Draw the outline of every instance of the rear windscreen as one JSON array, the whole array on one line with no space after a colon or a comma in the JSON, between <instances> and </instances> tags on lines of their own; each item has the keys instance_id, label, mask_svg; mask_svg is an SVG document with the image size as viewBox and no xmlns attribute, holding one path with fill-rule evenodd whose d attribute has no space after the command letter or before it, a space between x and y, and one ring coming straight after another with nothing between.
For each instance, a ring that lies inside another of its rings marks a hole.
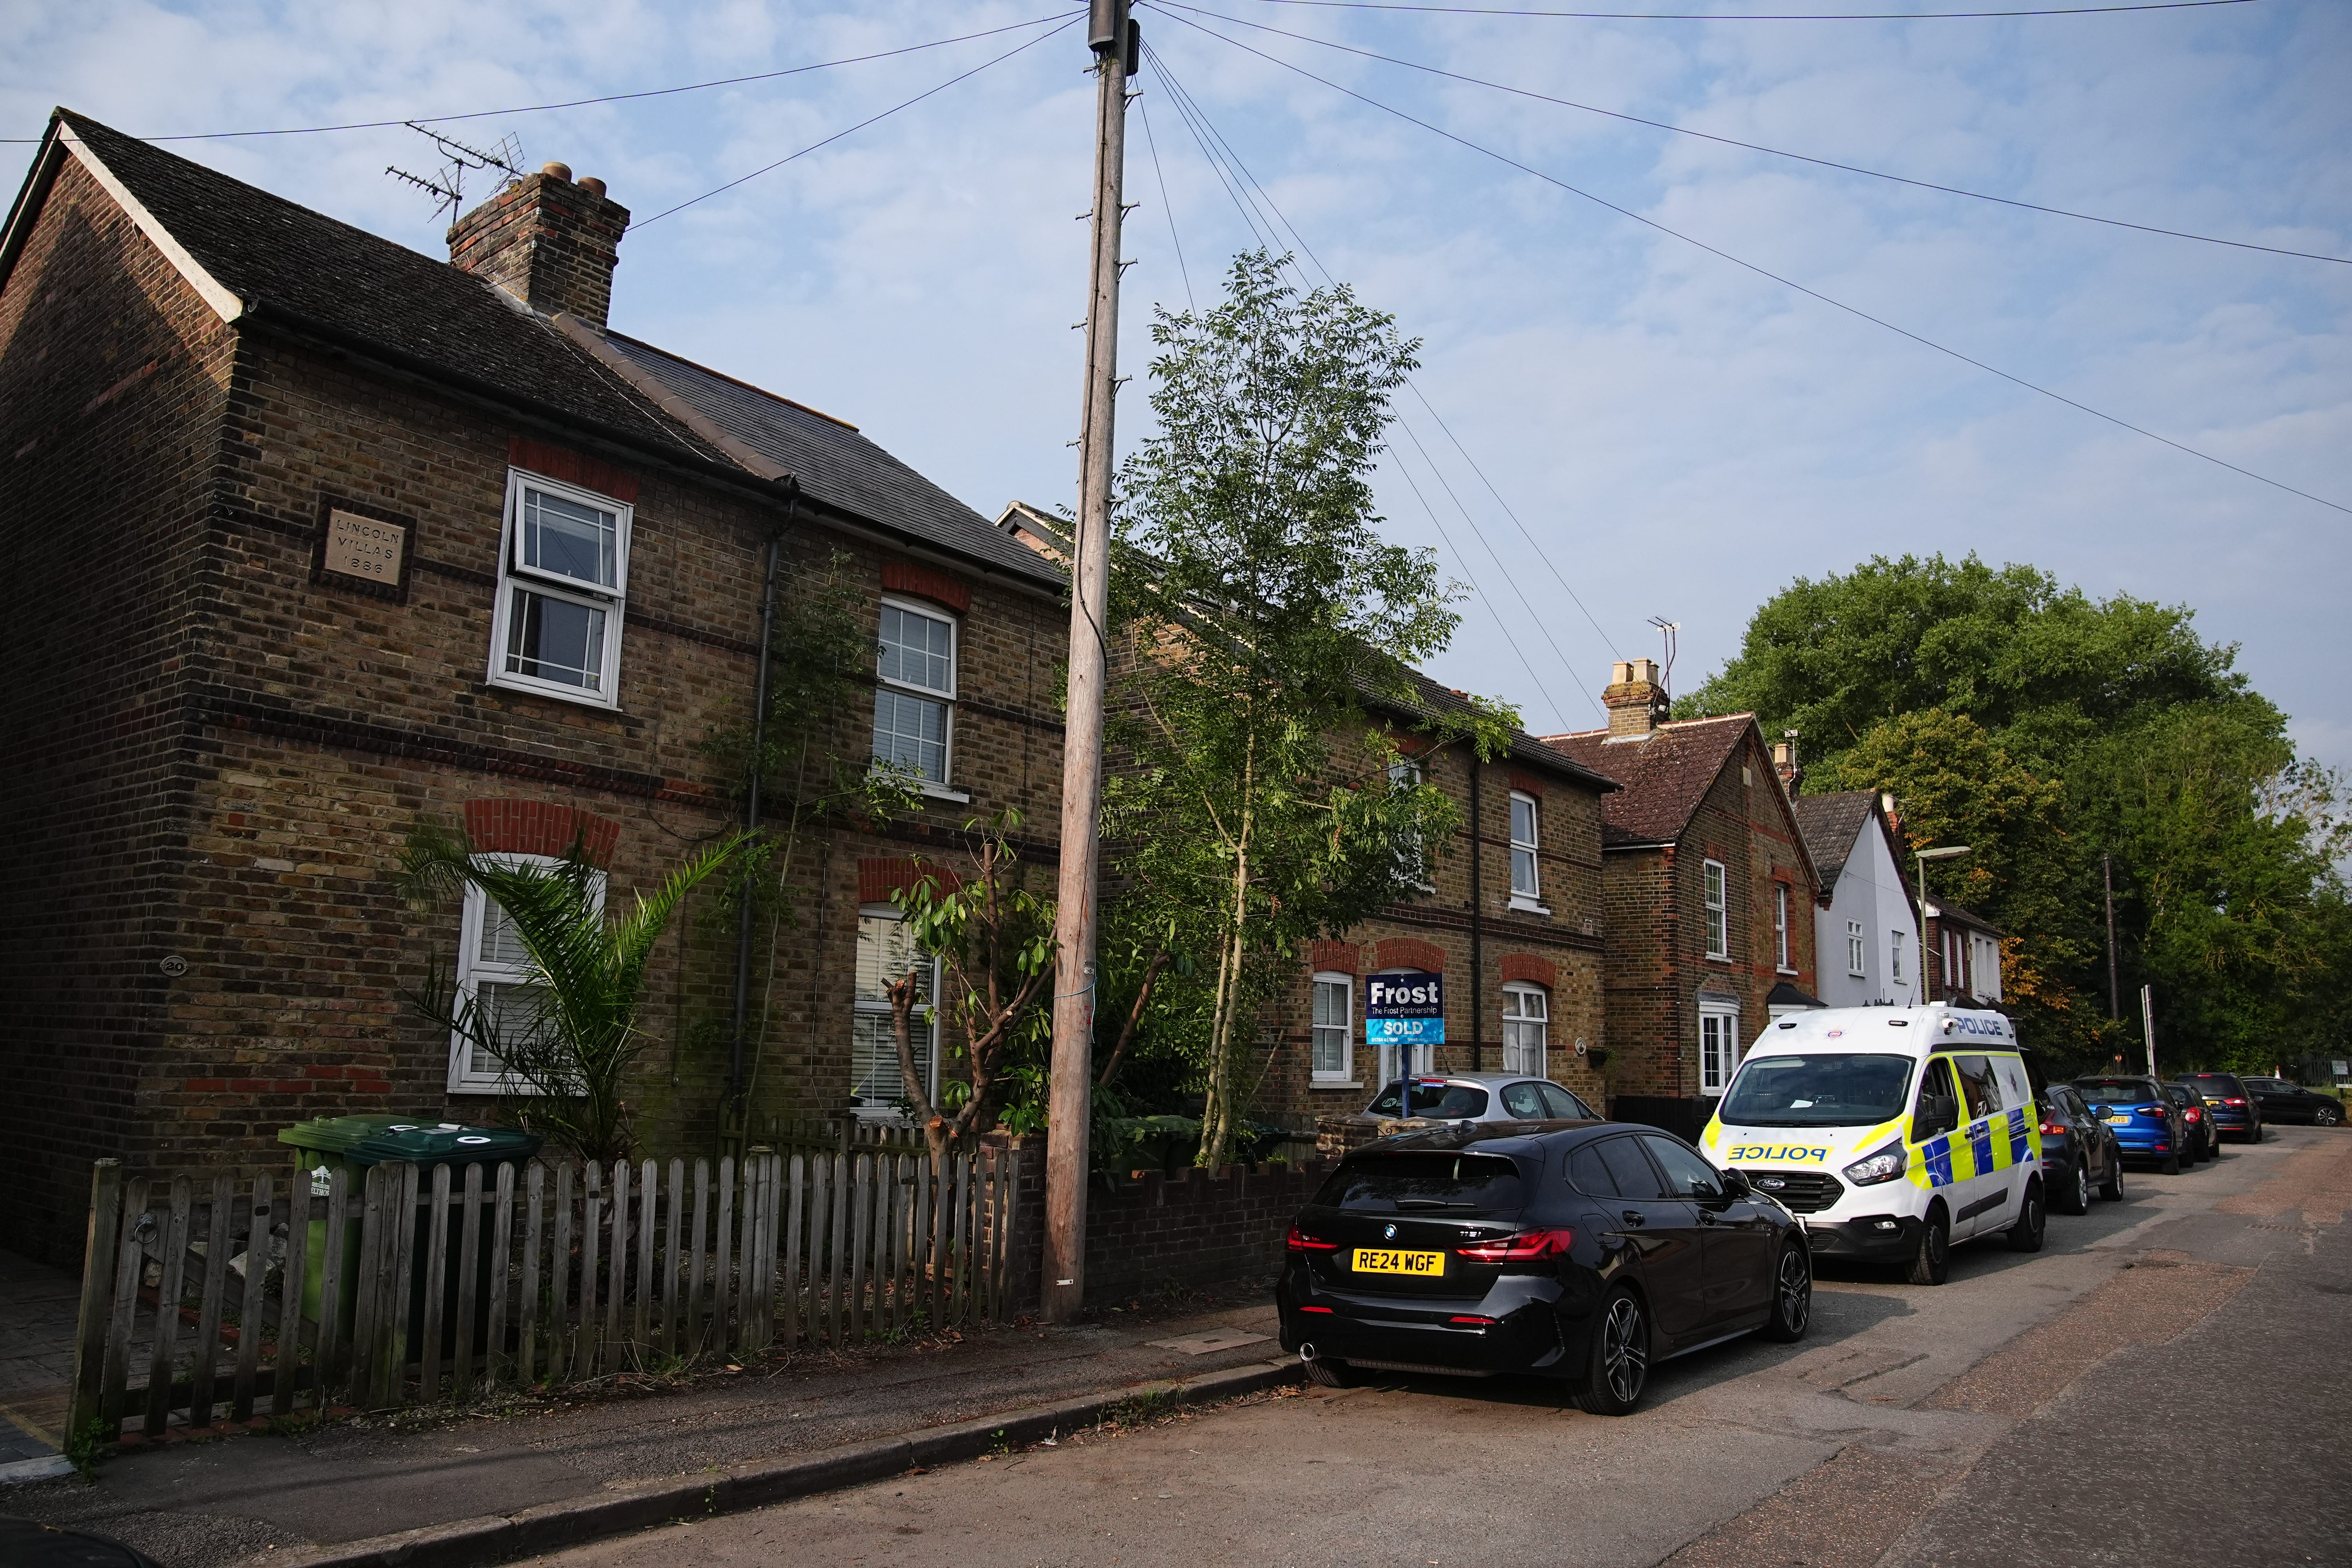
<instances>
[{"instance_id":1,"label":"rear windscreen","mask_svg":"<svg viewBox=\"0 0 2352 1568\"><path fill-rule=\"evenodd\" d=\"M1395 1152L1364 1155L1348 1160L1328 1181L1315 1200L1319 1205L1349 1210L1396 1213L1454 1211L1483 1212L1517 1209L1523 1202L1521 1177L1514 1162L1502 1156L1435 1152Z\"/></svg>"},{"instance_id":2,"label":"rear windscreen","mask_svg":"<svg viewBox=\"0 0 2352 1568\"><path fill-rule=\"evenodd\" d=\"M2164 1097L2151 1080L2122 1079L2077 1079L2077 1089L2093 1104L2133 1104L2163 1102Z\"/></svg>"},{"instance_id":3,"label":"rear windscreen","mask_svg":"<svg viewBox=\"0 0 2352 1568\"><path fill-rule=\"evenodd\" d=\"M1488 1104L1487 1091L1473 1085L1415 1082L1413 1089L1412 1110L1413 1116L1439 1120L1465 1120L1484 1116ZM1369 1108L1374 1115L1397 1116L1401 1103L1400 1091L1393 1086L1386 1089Z\"/></svg>"},{"instance_id":4,"label":"rear windscreen","mask_svg":"<svg viewBox=\"0 0 2352 1568\"><path fill-rule=\"evenodd\" d=\"M2241 1092L2241 1085L2233 1076L2207 1074L2203 1075L2190 1075L2181 1081L2185 1084L2196 1087L2207 1093L2224 1096Z\"/></svg>"}]
</instances>

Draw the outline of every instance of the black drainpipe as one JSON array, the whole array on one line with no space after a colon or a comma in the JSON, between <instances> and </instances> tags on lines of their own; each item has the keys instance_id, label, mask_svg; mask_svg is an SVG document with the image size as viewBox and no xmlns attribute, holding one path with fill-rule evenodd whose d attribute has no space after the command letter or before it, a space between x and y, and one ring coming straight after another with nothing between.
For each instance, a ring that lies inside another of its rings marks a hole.
<instances>
[{"instance_id":1,"label":"black drainpipe","mask_svg":"<svg viewBox=\"0 0 2352 1568\"><path fill-rule=\"evenodd\" d=\"M763 756L772 637L782 536L795 523L801 491L795 479L788 477L779 482L788 496L788 511L783 524L770 535L767 544L759 643L756 662L752 739L747 772L744 832L756 833L761 822L761 763ZM748 881L740 899L728 1102L740 1121L747 1113L743 1105L750 981L755 913Z\"/></svg>"},{"instance_id":2,"label":"black drainpipe","mask_svg":"<svg viewBox=\"0 0 2352 1568\"><path fill-rule=\"evenodd\" d=\"M1483 917L1482 763L1475 745L1470 753L1471 831L1472 835L1470 945L1471 951L1471 990L1473 1007L1472 1039L1473 1072L1484 1070L1483 1051Z\"/></svg>"}]
</instances>

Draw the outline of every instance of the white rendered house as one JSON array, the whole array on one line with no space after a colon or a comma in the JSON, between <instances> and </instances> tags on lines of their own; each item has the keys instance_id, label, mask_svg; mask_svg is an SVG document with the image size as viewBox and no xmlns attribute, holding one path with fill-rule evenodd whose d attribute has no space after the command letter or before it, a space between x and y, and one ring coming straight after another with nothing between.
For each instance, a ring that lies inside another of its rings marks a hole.
<instances>
[{"instance_id":1,"label":"white rendered house","mask_svg":"<svg viewBox=\"0 0 2352 1568\"><path fill-rule=\"evenodd\" d=\"M1800 796L1792 804L1809 851L1830 897L1815 908L1818 994L1831 1007L1880 1005L1908 1005L1920 1000L1921 954L1916 914L1906 884L1898 840L1884 797L1869 791Z\"/></svg>"}]
</instances>

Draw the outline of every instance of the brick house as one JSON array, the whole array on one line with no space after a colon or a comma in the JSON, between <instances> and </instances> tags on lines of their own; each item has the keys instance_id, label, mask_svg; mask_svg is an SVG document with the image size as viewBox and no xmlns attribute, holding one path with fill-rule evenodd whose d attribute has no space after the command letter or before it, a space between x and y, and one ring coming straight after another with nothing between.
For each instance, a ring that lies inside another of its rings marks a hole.
<instances>
[{"instance_id":1,"label":"brick house","mask_svg":"<svg viewBox=\"0 0 2352 1568\"><path fill-rule=\"evenodd\" d=\"M370 235L59 110L0 237L0 636L11 678L0 711L7 772L0 981L10 1001L0 1247L72 1257L92 1155L166 1170L275 1159L278 1129L313 1115L370 1110L474 1121L494 1115L502 1084L403 1002L436 961L477 989L503 983L508 954L480 907L410 910L389 879L405 837L423 816L467 823L482 848L551 856L583 843L621 898L740 820L739 784L706 742L751 707L767 551L775 539L787 595L826 576L852 584L875 619L874 691L839 717L841 753L898 757L925 777L925 809L892 825L813 834L789 869L806 892L798 929L763 930L751 984L764 1021L744 1070L756 1110L793 1114L896 1093L878 1068L887 1016L856 988L898 945L887 897L971 815L1018 807L1034 837L1057 823L1061 725L1055 697L1065 623L1056 573L845 424L610 330L612 273L629 216L596 182L552 163L458 219L446 263ZM731 1070L734 936L688 911L664 944L648 1007L641 1123L655 1149L710 1141Z\"/></svg>"},{"instance_id":2,"label":"brick house","mask_svg":"<svg viewBox=\"0 0 2352 1568\"><path fill-rule=\"evenodd\" d=\"M1454 798L1463 820L1451 843L1435 848L1427 890L1338 938L1311 943L1291 992L1276 1005L1269 1025L1275 1051L1258 1089L1254 1114L1298 1125L1318 1116L1360 1111L1398 1067L1396 1047L1366 1045L1363 982L1384 973L1422 970L1444 976L1445 1045L1418 1050L1414 1070L1524 1070L1570 1086L1597 1106L1603 1085L1586 1055L1603 1044L1602 800L1614 780L1523 732L1512 731L1505 756L1482 762L1465 743L1436 745L1412 730L1433 716L1468 710L1467 698L1425 679L1419 679L1419 710L1384 713L1411 769ZM1049 559L1061 560L1068 548L1063 524L1038 508L1016 501L999 518L999 526Z\"/></svg>"},{"instance_id":3,"label":"brick house","mask_svg":"<svg viewBox=\"0 0 2352 1568\"><path fill-rule=\"evenodd\" d=\"M1986 919L1950 901L1930 895L1926 907L1928 1000L1999 1010L2003 1000L2001 964L2002 933Z\"/></svg>"},{"instance_id":4,"label":"brick house","mask_svg":"<svg viewBox=\"0 0 2352 1568\"><path fill-rule=\"evenodd\" d=\"M1604 694L1609 728L1548 737L1545 743L1583 766L1623 784L1602 803L1601 845L1607 936L1604 1027L1610 1056L1606 1069L1612 1114L1696 1136L1748 1042L1780 1012L1816 1005L1814 908L1821 883L1753 714L1667 722L1666 698L1653 660L1619 661Z\"/></svg>"}]
</instances>

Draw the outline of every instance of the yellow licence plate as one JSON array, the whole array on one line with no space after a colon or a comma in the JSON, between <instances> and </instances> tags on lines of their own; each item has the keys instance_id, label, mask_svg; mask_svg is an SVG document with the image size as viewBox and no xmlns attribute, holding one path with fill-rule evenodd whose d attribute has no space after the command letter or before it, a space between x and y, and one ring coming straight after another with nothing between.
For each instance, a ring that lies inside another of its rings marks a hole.
<instances>
[{"instance_id":1,"label":"yellow licence plate","mask_svg":"<svg viewBox=\"0 0 2352 1568\"><path fill-rule=\"evenodd\" d=\"M2115 1114L2108 1117L2105 1120L2112 1124L2127 1124L2134 1119L2128 1114Z\"/></svg>"},{"instance_id":2,"label":"yellow licence plate","mask_svg":"<svg viewBox=\"0 0 2352 1568\"><path fill-rule=\"evenodd\" d=\"M1358 1248L1353 1251L1352 1268L1354 1271L1417 1276L1442 1276L1444 1271L1444 1253L1437 1252Z\"/></svg>"}]
</instances>

